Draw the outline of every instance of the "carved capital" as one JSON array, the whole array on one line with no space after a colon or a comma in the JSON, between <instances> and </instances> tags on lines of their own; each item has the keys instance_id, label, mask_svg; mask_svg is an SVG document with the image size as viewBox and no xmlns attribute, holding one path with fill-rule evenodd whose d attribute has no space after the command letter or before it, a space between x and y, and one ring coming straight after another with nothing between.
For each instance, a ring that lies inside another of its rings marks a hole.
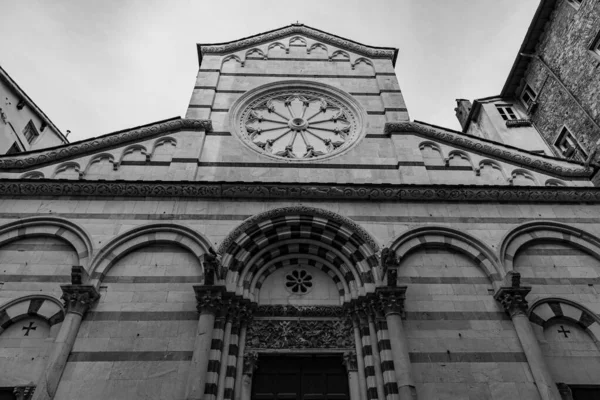
<instances>
[{"instance_id":1,"label":"carved capital","mask_svg":"<svg viewBox=\"0 0 600 400\"><path fill-rule=\"evenodd\" d=\"M195 285L194 288L197 304L197 309L199 313L208 312L216 314L221 308L223 301L223 295L225 291L225 287L219 287L208 285Z\"/></svg>"},{"instance_id":2,"label":"carved capital","mask_svg":"<svg viewBox=\"0 0 600 400\"><path fill-rule=\"evenodd\" d=\"M257 367L258 359L258 353L256 352L248 352L244 354L243 365L243 374L246 375L252 376L253 372Z\"/></svg>"},{"instance_id":3,"label":"carved capital","mask_svg":"<svg viewBox=\"0 0 600 400\"><path fill-rule=\"evenodd\" d=\"M94 286L88 285L62 285L61 287L63 294L61 298L65 303L65 308L68 313L74 313L83 316L88 310L100 297L99 293Z\"/></svg>"},{"instance_id":4,"label":"carved capital","mask_svg":"<svg viewBox=\"0 0 600 400\"><path fill-rule=\"evenodd\" d=\"M21 387L16 387L13 389L13 393L16 399L17 400L28 400L32 398L35 390L35 386L19 386Z\"/></svg>"},{"instance_id":5,"label":"carved capital","mask_svg":"<svg viewBox=\"0 0 600 400\"><path fill-rule=\"evenodd\" d=\"M494 299L499 302L508 314L512 317L521 314L525 314L528 308L528 304L525 298L531 290L531 287L503 287L498 290L494 296Z\"/></svg>"},{"instance_id":6,"label":"carved capital","mask_svg":"<svg viewBox=\"0 0 600 400\"><path fill-rule=\"evenodd\" d=\"M378 303L378 307L386 316L390 314L398 314L403 315L407 286L391 287L387 287L381 287L376 289L375 295Z\"/></svg>"},{"instance_id":7,"label":"carved capital","mask_svg":"<svg viewBox=\"0 0 600 400\"><path fill-rule=\"evenodd\" d=\"M357 371L358 369L357 359L357 355L355 351L349 351L343 353L343 363L347 370L347 372L353 371Z\"/></svg>"}]
</instances>

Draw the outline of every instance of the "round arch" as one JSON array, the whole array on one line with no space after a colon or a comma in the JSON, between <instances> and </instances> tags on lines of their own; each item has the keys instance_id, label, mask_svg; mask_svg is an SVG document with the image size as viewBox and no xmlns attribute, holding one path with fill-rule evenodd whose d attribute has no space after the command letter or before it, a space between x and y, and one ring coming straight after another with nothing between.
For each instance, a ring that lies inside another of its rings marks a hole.
<instances>
[{"instance_id":1,"label":"round arch","mask_svg":"<svg viewBox=\"0 0 600 400\"><path fill-rule=\"evenodd\" d=\"M93 248L92 243L86 231L76 224L60 217L32 217L11 222L0 227L0 246L6 243L25 238L35 236L41 236L57 238L70 244L76 251L80 264L87 270L90 261L93 254Z\"/></svg>"},{"instance_id":2,"label":"round arch","mask_svg":"<svg viewBox=\"0 0 600 400\"><path fill-rule=\"evenodd\" d=\"M340 276L344 277L348 286L352 280L360 287L380 282L377 253L380 248L370 234L357 224L349 219L327 210L303 206L295 206L275 209L258 214L246 220L236 228L223 240L218 251L222 258L222 264L226 273L226 282L232 289L250 285L259 270L280 255L293 254L302 255L311 254L322 259L321 263L334 265Z\"/></svg>"},{"instance_id":3,"label":"round arch","mask_svg":"<svg viewBox=\"0 0 600 400\"><path fill-rule=\"evenodd\" d=\"M600 261L600 240L593 235L578 228L551 221L537 221L520 225L509 232L504 237L500 249L500 258L507 272L514 270L513 261L519 249L528 243L543 241L550 241L566 243L571 245L595 257Z\"/></svg>"},{"instance_id":4,"label":"round arch","mask_svg":"<svg viewBox=\"0 0 600 400\"><path fill-rule=\"evenodd\" d=\"M593 338L596 343L600 343L600 318L584 306L570 300L556 297L546 298L537 301L529 308L528 315L531 322L542 329L551 321L557 319L562 319L567 320L577 325L587 332Z\"/></svg>"},{"instance_id":5,"label":"round arch","mask_svg":"<svg viewBox=\"0 0 600 400\"><path fill-rule=\"evenodd\" d=\"M65 313L62 305L59 300L51 296L45 295L30 295L11 300L0 306L0 334L10 326L20 320L30 317L37 317L47 322L50 327L63 321Z\"/></svg>"},{"instance_id":6,"label":"round arch","mask_svg":"<svg viewBox=\"0 0 600 400\"><path fill-rule=\"evenodd\" d=\"M445 227L428 226L411 230L405 233L395 240L390 246L390 250L394 251L401 263L404 257L416 249L423 247L447 247L457 251L471 258L484 272L492 282L502 280L505 274L503 269L493 251L486 245L469 235L457 230Z\"/></svg>"},{"instance_id":7,"label":"round arch","mask_svg":"<svg viewBox=\"0 0 600 400\"><path fill-rule=\"evenodd\" d=\"M201 256L209 252L211 247L209 241L199 233L187 227L174 224L158 223L141 226L134 228L122 234L108 242L97 254L92 262L90 271L92 279L101 281L115 262L132 251L151 244L166 243L174 244L180 246L189 251L197 257L199 261ZM203 269L200 274L204 275Z\"/></svg>"}]
</instances>

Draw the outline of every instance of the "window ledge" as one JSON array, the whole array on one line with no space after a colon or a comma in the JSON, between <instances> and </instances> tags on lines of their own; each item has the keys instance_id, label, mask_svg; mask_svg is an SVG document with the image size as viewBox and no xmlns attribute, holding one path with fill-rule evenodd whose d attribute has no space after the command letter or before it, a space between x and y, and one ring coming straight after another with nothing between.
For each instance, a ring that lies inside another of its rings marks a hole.
<instances>
[{"instance_id":1,"label":"window ledge","mask_svg":"<svg viewBox=\"0 0 600 400\"><path fill-rule=\"evenodd\" d=\"M514 120L507 120L505 125L509 128L520 127L531 126L532 124L530 120L526 119L518 119Z\"/></svg>"}]
</instances>

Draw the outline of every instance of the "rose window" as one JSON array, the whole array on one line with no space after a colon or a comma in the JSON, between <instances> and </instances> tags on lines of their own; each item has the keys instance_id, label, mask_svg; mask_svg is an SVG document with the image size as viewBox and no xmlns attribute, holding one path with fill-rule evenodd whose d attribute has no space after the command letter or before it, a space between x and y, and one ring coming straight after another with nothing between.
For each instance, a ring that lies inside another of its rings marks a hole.
<instances>
[{"instance_id":1,"label":"rose window","mask_svg":"<svg viewBox=\"0 0 600 400\"><path fill-rule=\"evenodd\" d=\"M303 270L293 270L292 272L286 275L286 288L291 292L295 294L305 294L311 289L313 285L312 280L312 276L307 271Z\"/></svg>"},{"instance_id":2,"label":"rose window","mask_svg":"<svg viewBox=\"0 0 600 400\"><path fill-rule=\"evenodd\" d=\"M361 136L363 116L357 103L347 95L335 89L308 82L288 84L281 83L267 86L283 86L275 90L259 89L257 94L251 92L242 97L232 108L231 119L241 138L254 150L271 157L295 161L321 159L340 153L349 148Z\"/></svg>"}]
</instances>

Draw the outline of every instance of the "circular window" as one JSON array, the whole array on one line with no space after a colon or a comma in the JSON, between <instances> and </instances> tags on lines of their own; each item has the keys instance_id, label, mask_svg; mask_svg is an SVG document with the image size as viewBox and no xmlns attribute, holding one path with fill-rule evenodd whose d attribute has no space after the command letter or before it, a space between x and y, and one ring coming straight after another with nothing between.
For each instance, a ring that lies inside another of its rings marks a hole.
<instances>
[{"instance_id":1,"label":"circular window","mask_svg":"<svg viewBox=\"0 0 600 400\"><path fill-rule=\"evenodd\" d=\"M287 81L263 86L245 94L231 107L230 120L236 134L253 150L270 157L290 161L303 161L323 159L345 152L364 134L364 113L358 103L348 94L327 85L301 81Z\"/></svg>"},{"instance_id":2,"label":"circular window","mask_svg":"<svg viewBox=\"0 0 600 400\"><path fill-rule=\"evenodd\" d=\"M287 290L294 294L306 294L312 289L313 285L313 277L308 272L304 270L300 270L296 269L286 275L286 283L285 285Z\"/></svg>"}]
</instances>

